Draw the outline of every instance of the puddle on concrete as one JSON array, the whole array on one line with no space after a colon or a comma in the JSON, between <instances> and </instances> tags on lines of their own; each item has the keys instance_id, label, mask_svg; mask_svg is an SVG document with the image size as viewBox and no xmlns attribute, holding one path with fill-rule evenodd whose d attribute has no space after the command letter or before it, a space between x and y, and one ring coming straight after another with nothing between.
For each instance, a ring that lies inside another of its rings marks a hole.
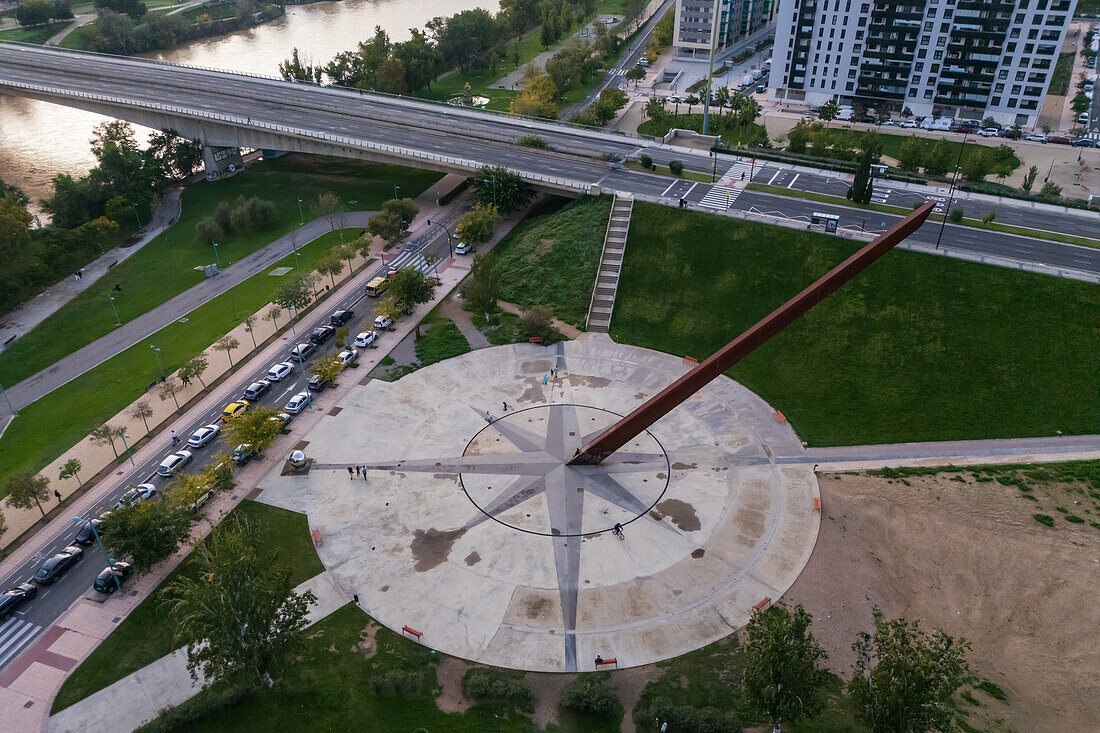
<instances>
[{"instance_id":1,"label":"puddle on concrete","mask_svg":"<svg viewBox=\"0 0 1100 733\"><path fill-rule=\"evenodd\" d=\"M645 399L647 394L639 392L634 395L634 399L639 400Z\"/></svg>"},{"instance_id":2,"label":"puddle on concrete","mask_svg":"<svg viewBox=\"0 0 1100 733\"><path fill-rule=\"evenodd\" d=\"M693 506L679 499L669 499L658 504L656 508L659 519L667 516L680 529L684 531L697 531L701 528L701 524Z\"/></svg>"},{"instance_id":3,"label":"puddle on concrete","mask_svg":"<svg viewBox=\"0 0 1100 733\"><path fill-rule=\"evenodd\" d=\"M553 604L549 598L541 597L531 597L523 600L523 613L526 618L533 620L544 618L548 619L552 611Z\"/></svg>"},{"instance_id":4,"label":"puddle on concrete","mask_svg":"<svg viewBox=\"0 0 1100 733\"><path fill-rule=\"evenodd\" d=\"M453 481L456 485L459 481L460 474L455 473L436 473L438 474L433 474L433 478L438 479L448 479Z\"/></svg>"},{"instance_id":5,"label":"puddle on concrete","mask_svg":"<svg viewBox=\"0 0 1100 733\"><path fill-rule=\"evenodd\" d=\"M435 568L446 560L456 540L465 534L466 529L460 529L444 531L431 528L427 530L415 530L413 539L410 545L410 549L416 562L413 568L418 572L424 572Z\"/></svg>"},{"instance_id":6,"label":"puddle on concrete","mask_svg":"<svg viewBox=\"0 0 1100 733\"><path fill-rule=\"evenodd\" d=\"M481 559L479 553L475 551L469 554L465 559L466 566L472 566L478 563Z\"/></svg>"},{"instance_id":7,"label":"puddle on concrete","mask_svg":"<svg viewBox=\"0 0 1100 733\"><path fill-rule=\"evenodd\" d=\"M705 554L705 549L701 548L698 548L691 553L691 557L695 559L701 559Z\"/></svg>"},{"instance_id":8,"label":"puddle on concrete","mask_svg":"<svg viewBox=\"0 0 1100 733\"><path fill-rule=\"evenodd\" d=\"M698 468L697 463L686 464L681 462L677 462L672 464L672 470L692 470Z\"/></svg>"},{"instance_id":9,"label":"puddle on concrete","mask_svg":"<svg viewBox=\"0 0 1100 733\"><path fill-rule=\"evenodd\" d=\"M603 377L587 376L570 374L568 378L571 384L577 386L593 388L603 388L608 386L612 381L608 378Z\"/></svg>"},{"instance_id":10,"label":"puddle on concrete","mask_svg":"<svg viewBox=\"0 0 1100 733\"><path fill-rule=\"evenodd\" d=\"M543 387L540 381L536 380L528 380L528 385L524 392L520 395L520 402L526 405L532 403L545 403L547 400L543 391Z\"/></svg>"}]
</instances>

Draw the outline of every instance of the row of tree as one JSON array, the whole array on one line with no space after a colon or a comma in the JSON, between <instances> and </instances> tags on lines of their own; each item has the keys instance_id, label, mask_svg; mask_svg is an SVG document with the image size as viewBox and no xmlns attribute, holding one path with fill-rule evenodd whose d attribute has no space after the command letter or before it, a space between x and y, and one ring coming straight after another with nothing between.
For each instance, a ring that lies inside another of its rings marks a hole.
<instances>
[{"instance_id":1,"label":"row of tree","mask_svg":"<svg viewBox=\"0 0 1100 733\"><path fill-rule=\"evenodd\" d=\"M27 0L16 8L15 17L20 26L35 26L61 20L68 20L74 17L70 0L58 0L54 2L47 0Z\"/></svg>"},{"instance_id":2,"label":"row of tree","mask_svg":"<svg viewBox=\"0 0 1100 733\"><path fill-rule=\"evenodd\" d=\"M158 12L145 14L143 3L118 0L109 0L98 7L96 21L80 28L84 48L103 53L131 55L171 47L191 40L227 33L259 24L278 17L285 12L283 5L271 3L260 4L253 0L235 0L235 13L229 17L215 18L205 11L193 17L186 12L173 14Z\"/></svg>"}]
</instances>

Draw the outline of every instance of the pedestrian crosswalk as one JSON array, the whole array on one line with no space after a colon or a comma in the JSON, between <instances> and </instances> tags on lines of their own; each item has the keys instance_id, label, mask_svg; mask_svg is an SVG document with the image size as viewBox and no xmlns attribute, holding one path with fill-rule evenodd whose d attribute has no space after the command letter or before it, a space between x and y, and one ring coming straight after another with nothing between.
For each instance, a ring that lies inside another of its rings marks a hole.
<instances>
[{"instance_id":1,"label":"pedestrian crosswalk","mask_svg":"<svg viewBox=\"0 0 1100 733\"><path fill-rule=\"evenodd\" d=\"M724 211L729 209L732 204L742 192L752 176L753 168L751 162L737 160L710 189L700 201L700 206Z\"/></svg>"},{"instance_id":2,"label":"pedestrian crosswalk","mask_svg":"<svg viewBox=\"0 0 1100 733\"><path fill-rule=\"evenodd\" d=\"M41 627L22 619L17 616L14 616L7 621L0 624L0 669L4 666L36 638L41 630Z\"/></svg>"},{"instance_id":3,"label":"pedestrian crosswalk","mask_svg":"<svg viewBox=\"0 0 1100 733\"><path fill-rule=\"evenodd\" d=\"M719 185L713 185L700 201L700 206L710 208L727 211L740 194L743 188L730 188Z\"/></svg>"},{"instance_id":4,"label":"pedestrian crosswalk","mask_svg":"<svg viewBox=\"0 0 1100 733\"><path fill-rule=\"evenodd\" d=\"M426 275L430 273L438 264L438 260L429 263L422 250L418 248L414 245L404 250L392 260L384 264L386 268L395 270L400 269L414 268Z\"/></svg>"}]
</instances>

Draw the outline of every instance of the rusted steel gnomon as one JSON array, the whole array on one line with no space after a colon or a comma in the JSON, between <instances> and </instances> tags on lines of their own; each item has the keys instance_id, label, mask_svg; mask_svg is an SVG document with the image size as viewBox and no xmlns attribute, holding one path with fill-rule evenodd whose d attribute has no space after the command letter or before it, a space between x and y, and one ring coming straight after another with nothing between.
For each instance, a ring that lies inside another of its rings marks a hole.
<instances>
[{"instance_id":1,"label":"rusted steel gnomon","mask_svg":"<svg viewBox=\"0 0 1100 733\"><path fill-rule=\"evenodd\" d=\"M888 231L878 237L693 369L685 374L590 442L571 460L570 464L598 464L688 398L819 303L919 228L933 210L933 202L927 202Z\"/></svg>"}]
</instances>

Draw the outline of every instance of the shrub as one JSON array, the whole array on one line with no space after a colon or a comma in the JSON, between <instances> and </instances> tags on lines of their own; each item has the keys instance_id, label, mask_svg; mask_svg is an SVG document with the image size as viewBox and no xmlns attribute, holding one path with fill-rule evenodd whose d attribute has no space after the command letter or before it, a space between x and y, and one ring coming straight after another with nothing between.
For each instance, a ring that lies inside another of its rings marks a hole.
<instances>
[{"instance_id":1,"label":"shrub","mask_svg":"<svg viewBox=\"0 0 1100 733\"><path fill-rule=\"evenodd\" d=\"M962 223L964 216L964 211L960 208L955 208L950 212L949 219L952 223Z\"/></svg>"},{"instance_id":2,"label":"shrub","mask_svg":"<svg viewBox=\"0 0 1100 733\"><path fill-rule=\"evenodd\" d=\"M498 703L528 711L533 711L533 693L521 674L495 668L475 667L468 670L462 679L462 692L465 697L478 703Z\"/></svg>"},{"instance_id":3,"label":"shrub","mask_svg":"<svg viewBox=\"0 0 1100 733\"><path fill-rule=\"evenodd\" d=\"M540 149L549 149L548 143L541 137L535 135L523 136L517 140L517 144L521 146Z\"/></svg>"},{"instance_id":4,"label":"shrub","mask_svg":"<svg viewBox=\"0 0 1100 733\"><path fill-rule=\"evenodd\" d=\"M230 215L231 227L232 231L246 234L265 229L273 223L277 216L277 208L273 202L254 197L246 199L242 196L235 201Z\"/></svg>"},{"instance_id":5,"label":"shrub","mask_svg":"<svg viewBox=\"0 0 1100 733\"><path fill-rule=\"evenodd\" d=\"M214 714L221 710L234 706L256 689L250 686L230 686L216 685L211 688L195 696L176 706L160 710L155 718L135 730L141 733L168 733L185 727L189 724Z\"/></svg>"},{"instance_id":6,"label":"shrub","mask_svg":"<svg viewBox=\"0 0 1100 733\"><path fill-rule=\"evenodd\" d=\"M1076 515L1068 514L1065 518L1068 522L1076 524L1080 524L1084 523L1084 519Z\"/></svg>"},{"instance_id":7,"label":"shrub","mask_svg":"<svg viewBox=\"0 0 1100 733\"><path fill-rule=\"evenodd\" d=\"M210 244L222 236L223 230L214 217L208 216L199 220L195 228L196 240L202 244Z\"/></svg>"},{"instance_id":8,"label":"shrub","mask_svg":"<svg viewBox=\"0 0 1100 733\"><path fill-rule=\"evenodd\" d=\"M609 718L616 710L618 702L613 693L604 686L605 675L590 673L580 675L563 690L561 701L562 706L571 712Z\"/></svg>"},{"instance_id":9,"label":"shrub","mask_svg":"<svg viewBox=\"0 0 1100 733\"><path fill-rule=\"evenodd\" d=\"M395 695L400 694L415 694L419 692L423 684L423 673L415 670L392 669L380 674L376 674L371 677L371 683L375 692L379 694Z\"/></svg>"},{"instance_id":10,"label":"shrub","mask_svg":"<svg viewBox=\"0 0 1100 733\"><path fill-rule=\"evenodd\" d=\"M995 699L1002 701L1006 700L1006 695L1002 689L994 683L984 679L978 686L978 689L981 689Z\"/></svg>"},{"instance_id":11,"label":"shrub","mask_svg":"<svg viewBox=\"0 0 1100 733\"><path fill-rule=\"evenodd\" d=\"M640 162L643 168L647 169L651 169L653 163L652 159L649 155L643 154L640 157Z\"/></svg>"},{"instance_id":12,"label":"shrub","mask_svg":"<svg viewBox=\"0 0 1100 733\"><path fill-rule=\"evenodd\" d=\"M669 161L669 168L672 173L677 176L681 175L683 171L683 163L677 160Z\"/></svg>"},{"instance_id":13,"label":"shrub","mask_svg":"<svg viewBox=\"0 0 1100 733\"><path fill-rule=\"evenodd\" d=\"M219 202L213 215L217 223L223 231L230 231L232 227L231 222L232 207L229 202L224 200Z\"/></svg>"},{"instance_id":14,"label":"shrub","mask_svg":"<svg viewBox=\"0 0 1100 733\"><path fill-rule=\"evenodd\" d=\"M1038 514L1033 514L1033 518L1038 522L1049 527L1053 527L1054 523L1053 517L1044 514L1040 514L1036 513Z\"/></svg>"},{"instance_id":15,"label":"shrub","mask_svg":"<svg viewBox=\"0 0 1100 733\"><path fill-rule=\"evenodd\" d=\"M713 707L697 707L689 705L677 705L666 699L654 700L651 710L647 710L648 716L669 722L669 729L689 733L740 733L741 729L740 721L733 712L723 711ZM635 721L639 716L635 715Z\"/></svg>"},{"instance_id":16,"label":"shrub","mask_svg":"<svg viewBox=\"0 0 1100 733\"><path fill-rule=\"evenodd\" d=\"M988 225L992 223L995 219L995 213L991 211L984 216L982 220L983 224Z\"/></svg>"}]
</instances>

